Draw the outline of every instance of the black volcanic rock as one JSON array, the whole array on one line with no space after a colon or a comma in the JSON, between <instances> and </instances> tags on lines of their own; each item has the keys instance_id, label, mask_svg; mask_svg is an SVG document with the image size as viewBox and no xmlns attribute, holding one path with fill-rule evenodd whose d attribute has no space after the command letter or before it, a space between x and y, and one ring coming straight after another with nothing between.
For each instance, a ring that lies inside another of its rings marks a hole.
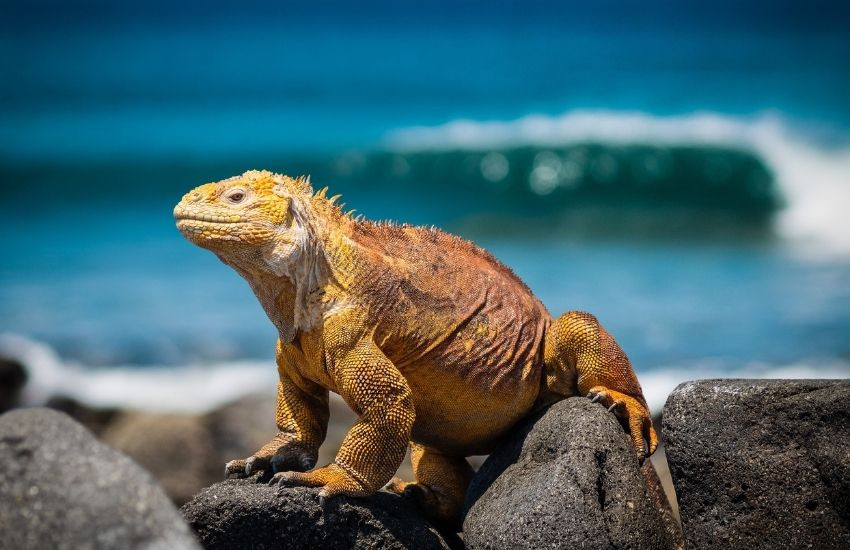
<instances>
[{"instance_id":1,"label":"black volcanic rock","mask_svg":"<svg viewBox=\"0 0 850 550\"><path fill-rule=\"evenodd\" d=\"M17 406L21 390L26 383L28 376L27 372L22 364L16 360L2 357L0 357L0 413L4 412Z\"/></svg>"},{"instance_id":2,"label":"black volcanic rock","mask_svg":"<svg viewBox=\"0 0 850 550\"><path fill-rule=\"evenodd\" d=\"M100 442L86 429L65 414L46 409L19 409L0 415L0 547L20 549L83 549L87 548L114 549L151 548L194 549L199 547L176 509L153 479L131 460Z\"/></svg>"},{"instance_id":3,"label":"black volcanic rock","mask_svg":"<svg viewBox=\"0 0 850 550\"><path fill-rule=\"evenodd\" d=\"M345 549L444 549L449 547L437 532L421 516L412 503L396 495L380 492L368 498L339 497L328 499L322 508L318 498L319 488L285 487L282 491L251 479L228 479L207 488L182 507L181 512L206 549L289 549L320 548L324 550Z\"/></svg>"},{"instance_id":4,"label":"black volcanic rock","mask_svg":"<svg viewBox=\"0 0 850 550\"><path fill-rule=\"evenodd\" d=\"M613 415L603 407L577 396L557 403L543 413L522 423L510 433L501 447L491 454L473 479L465 502L464 543L471 549L558 548L633 548L660 549L678 547L676 526L666 524L665 519L672 521L672 515L659 509L658 501L667 504L657 479L649 487L627 436Z\"/></svg>"},{"instance_id":5,"label":"black volcanic rock","mask_svg":"<svg viewBox=\"0 0 850 550\"><path fill-rule=\"evenodd\" d=\"M663 413L664 438L687 544L692 548L850 548L850 381L804 380L705 380L681 384L669 397Z\"/></svg>"}]
</instances>

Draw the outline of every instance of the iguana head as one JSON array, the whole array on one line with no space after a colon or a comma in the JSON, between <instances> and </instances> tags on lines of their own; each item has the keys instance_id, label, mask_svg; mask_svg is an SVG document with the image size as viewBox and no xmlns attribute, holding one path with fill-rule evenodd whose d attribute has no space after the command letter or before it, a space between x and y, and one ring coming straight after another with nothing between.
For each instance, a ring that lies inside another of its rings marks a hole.
<instances>
[{"instance_id":1,"label":"iguana head","mask_svg":"<svg viewBox=\"0 0 850 550\"><path fill-rule=\"evenodd\" d=\"M246 269L257 266L278 270L293 262L305 245L306 233L304 221L299 213L313 192L306 178L294 178L265 171L248 171L241 175L213 183L204 184L187 193L174 209L177 227L187 239L197 245L212 251L225 261Z\"/></svg>"}]
</instances>

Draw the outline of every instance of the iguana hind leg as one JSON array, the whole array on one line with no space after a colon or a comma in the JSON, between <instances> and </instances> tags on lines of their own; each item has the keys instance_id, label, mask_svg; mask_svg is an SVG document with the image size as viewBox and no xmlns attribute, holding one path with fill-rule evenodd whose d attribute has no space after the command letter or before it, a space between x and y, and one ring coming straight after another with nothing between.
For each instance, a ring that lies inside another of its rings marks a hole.
<instances>
[{"instance_id":1,"label":"iguana hind leg","mask_svg":"<svg viewBox=\"0 0 850 550\"><path fill-rule=\"evenodd\" d=\"M548 330L545 345L544 359L547 369L547 385L552 392L569 395L568 386L595 401L600 402L618 417L630 434L635 451L642 458L653 453L658 445L658 437L652 425L651 417L638 380L626 355L614 339L599 323L593 315L582 312L569 312L556 320Z\"/></svg>"},{"instance_id":2,"label":"iguana hind leg","mask_svg":"<svg viewBox=\"0 0 850 550\"><path fill-rule=\"evenodd\" d=\"M442 525L459 528L461 523L461 513L466 490L474 473L472 468L464 457L450 456L444 455L433 449L411 442L411 460L416 482L407 482L395 477L387 487L387 490L404 496L414 501L426 517Z\"/></svg>"}]
</instances>

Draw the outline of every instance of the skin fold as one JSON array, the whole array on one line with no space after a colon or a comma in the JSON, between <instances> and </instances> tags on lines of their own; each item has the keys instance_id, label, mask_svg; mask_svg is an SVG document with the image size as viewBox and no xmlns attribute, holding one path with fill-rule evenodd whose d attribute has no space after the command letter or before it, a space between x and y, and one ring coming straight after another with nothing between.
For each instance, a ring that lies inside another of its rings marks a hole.
<instances>
[{"instance_id":1,"label":"skin fold","mask_svg":"<svg viewBox=\"0 0 850 550\"><path fill-rule=\"evenodd\" d=\"M276 417L279 433L251 457L228 462L225 473L243 476L270 468L278 485L322 486L320 497L369 495L384 487L414 499L427 515L440 522L456 523L472 472L465 456L489 453L506 431L529 414L567 396L586 395L610 408L630 434L636 454L642 459L656 450L657 438L642 391L625 353L591 314L572 311L554 319L520 279L490 254L471 243L437 229L369 221L344 213L325 189L314 193L307 178L294 178L265 171L249 171L239 176L200 186L186 194L174 210L178 228L189 241L213 252L247 280L279 334L276 357L279 377ZM358 415L332 464L314 469L319 447L327 433L329 391L337 392ZM391 479L410 446L415 482Z\"/></svg>"}]
</instances>

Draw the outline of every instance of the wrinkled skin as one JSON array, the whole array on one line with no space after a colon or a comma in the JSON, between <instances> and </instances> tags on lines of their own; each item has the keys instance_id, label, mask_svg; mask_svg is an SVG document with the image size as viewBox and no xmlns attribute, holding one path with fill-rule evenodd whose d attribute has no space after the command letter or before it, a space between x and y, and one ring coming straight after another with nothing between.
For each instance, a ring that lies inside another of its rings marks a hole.
<instances>
[{"instance_id":1,"label":"wrinkled skin","mask_svg":"<svg viewBox=\"0 0 850 550\"><path fill-rule=\"evenodd\" d=\"M414 499L433 520L456 524L472 470L464 457L489 452L505 432L530 413L567 396L582 394L604 405L621 420L640 459L655 451L657 438L642 391L626 355L592 315L573 311L554 320L522 281L489 254L471 243L435 229L364 221L343 213L323 191L314 194L307 180L252 170L240 176L200 186L186 195L174 210L179 230L192 242L211 251L246 278L278 332L277 363L280 378L276 416L279 433L253 456L229 462L226 474L243 476L271 468L273 484L321 486L320 497L370 495L390 482L410 445L416 482L393 479L388 488ZM359 416L332 464L314 469L318 449L325 437L328 419L328 391L337 392Z\"/></svg>"}]
</instances>

